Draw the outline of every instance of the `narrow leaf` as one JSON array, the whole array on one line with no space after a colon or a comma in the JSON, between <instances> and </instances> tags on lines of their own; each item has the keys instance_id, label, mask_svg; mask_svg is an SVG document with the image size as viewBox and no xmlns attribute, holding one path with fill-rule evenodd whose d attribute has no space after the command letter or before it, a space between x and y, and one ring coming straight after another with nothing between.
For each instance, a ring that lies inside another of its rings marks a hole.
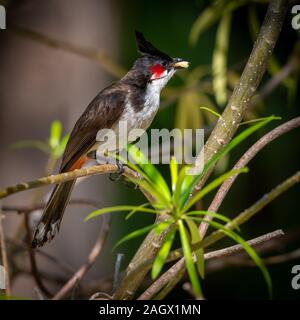
<instances>
[{"instance_id":1,"label":"narrow leaf","mask_svg":"<svg viewBox=\"0 0 300 320\"><path fill-rule=\"evenodd\" d=\"M64 152L69 139L70 134L68 134L64 136L61 140L59 144L54 150L54 155L56 158L60 158L63 154Z\"/></svg>"},{"instance_id":2,"label":"narrow leaf","mask_svg":"<svg viewBox=\"0 0 300 320\"><path fill-rule=\"evenodd\" d=\"M202 220L206 223L207 223L214 228L221 231L236 242L240 244L248 254L260 270L261 271L267 285L270 298L271 298L272 294L272 282L269 273L262 260L257 254L253 248L241 237L233 231L225 226L221 224L214 221L210 221L205 219L200 219ZM194 243L194 247L200 246L202 242L196 242L198 243Z\"/></svg>"},{"instance_id":3,"label":"narrow leaf","mask_svg":"<svg viewBox=\"0 0 300 320\"><path fill-rule=\"evenodd\" d=\"M212 114L218 118L222 117L220 116L222 115L212 109L207 107L200 107L200 109L207 111Z\"/></svg>"},{"instance_id":4,"label":"narrow leaf","mask_svg":"<svg viewBox=\"0 0 300 320\"><path fill-rule=\"evenodd\" d=\"M171 199L171 195L170 191L166 182L158 170L149 161L141 151L140 149L133 145L127 145L127 150L129 154L145 173L149 178L155 188L161 192L166 199L170 201Z\"/></svg>"},{"instance_id":5,"label":"narrow leaf","mask_svg":"<svg viewBox=\"0 0 300 320\"><path fill-rule=\"evenodd\" d=\"M171 182L172 188L172 192L174 192L176 188L176 185L178 177L178 164L175 157L173 156L171 159L170 163L169 167L170 165Z\"/></svg>"},{"instance_id":6,"label":"narrow leaf","mask_svg":"<svg viewBox=\"0 0 300 320\"><path fill-rule=\"evenodd\" d=\"M249 256L261 271L267 285L268 289L269 296L271 299L272 295L272 283L270 275L264 263L261 258L257 255L256 251L241 237L233 231L216 222L212 221L207 222L212 226L217 229L219 229L223 231L227 236L231 238L242 246Z\"/></svg>"},{"instance_id":7,"label":"narrow leaf","mask_svg":"<svg viewBox=\"0 0 300 320\"><path fill-rule=\"evenodd\" d=\"M191 169L187 166L183 166L185 167L182 167L179 173L179 174L176 185L175 190L173 197L173 201L174 205L175 208L179 207L179 203L181 196L182 186L184 181L188 175L188 170Z\"/></svg>"},{"instance_id":8,"label":"narrow leaf","mask_svg":"<svg viewBox=\"0 0 300 320\"><path fill-rule=\"evenodd\" d=\"M56 120L51 123L50 131L49 144L51 147L52 148L54 149L59 145L61 136L62 127L61 122Z\"/></svg>"},{"instance_id":9,"label":"narrow leaf","mask_svg":"<svg viewBox=\"0 0 300 320\"><path fill-rule=\"evenodd\" d=\"M196 262L197 269L202 279L204 279L205 275L204 256L204 249L202 248L198 248L200 249L195 250ZM185 221L187 224L190 231L191 237L191 243L193 244L201 241L200 234L196 224L190 219L185 219Z\"/></svg>"},{"instance_id":10,"label":"narrow leaf","mask_svg":"<svg viewBox=\"0 0 300 320\"><path fill-rule=\"evenodd\" d=\"M228 172L215 179L199 192L195 194L191 200L189 202L184 209L184 213L188 210L197 202L207 194L216 188L220 185L226 180L231 177L241 173L246 173L250 170L246 167L239 169L235 169Z\"/></svg>"},{"instance_id":11,"label":"narrow leaf","mask_svg":"<svg viewBox=\"0 0 300 320\"><path fill-rule=\"evenodd\" d=\"M126 205L122 206L116 206L104 208L99 209L92 212L83 220L86 221L87 221L91 219L100 215L109 213L114 212L118 212L135 210L139 212L141 212L157 214L157 213L158 212L153 209L147 208L143 208L139 206L133 206Z\"/></svg>"},{"instance_id":12,"label":"narrow leaf","mask_svg":"<svg viewBox=\"0 0 300 320\"><path fill-rule=\"evenodd\" d=\"M203 296L198 276L195 267L193 260L192 253L187 234L182 220L179 220L178 223L179 230L182 248L185 259L185 262L188 274L191 282L192 288L197 297L201 297Z\"/></svg>"},{"instance_id":13,"label":"narrow leaf","mask_svg":"<svg viewBox=\"0 0 300 320\"><path fill-rule=\"evenodd\" d=\"M232 13L226 13L221 19L217 32L216 39L216 43L213 54L212 62L213 88L216 100L219 106L223 106L227 100L227 61L229 42L230 30Z\"/></svg>"},{"instance_id":14,"label":"narrow leaf","mask_svg":"<svg viewBox=\"0 0 300 320\"><path fill-rule=\"evenodd\" d=\"M139 229L136 230L128 234L119 240L114 246L112 250L113 251L120 245L129 240L131 240L144 234L150 231L156 227L156 224L153 224L146 227Z\"/></svg>"},{"instance_id":15,"label":"narrow leaf","mask_svg":"<svg viewBox=\"0 0 300 320\"><path fill-rule=\"evenodd\" d=\"M240 231L240 229L238 225L233 221L235 220L230 219L224 215L214 212L204 211L197 210L199 211L192 211L185 214L185 216L189 216L188 217L197 221L202 222L203 220L203 218L198 218L192 217L196 215L205 216L210 216L226 223L229 223L233 225L236 230Z\"/></svg>"},{"instance_id":16,"label":"narrow leaf","mask_svg":"<svg viewBox=\"0 0 300 320\"><path fill-rule=\"evenodd\" d=\"M11 147L12 149L16 149L31 148L36 149L46 154L49 154L51 151L48 144L42 141L38 140L23 140L13 144Z\"/></svg>"},{"instance_id":17,"label":"narrow leaf","mask_svg":"<svg viewBox=\"0 0 300 320\"><path fill-rule=\"evenodd\" d=\"M201 178L209 169L213 164L217 162L220 158L227 154L244 140L252 134L270 122L279 118L274 116L270 116L270 117L265 118L265 120L251 126L243 131L231 140L228 145L227 145L216 154L209 160L207 162L204 166L204 168L202 172L193 176L193 179L189 186L184 192L181 196L181 203L185 204L186 202L189 198L191 191L193 188Z\"/></svg>"},{"instance_id":18,"label":"narrow leaf","mask_svg":"<svg viewBox=\"0 0 300 320\"><path fill-rule=\"evenodd\" d=\"M128 213L125 218L125 220L127 220L132 217L133 214L137 212L139 208L143 208L146 207L150 205L150 203L145 203L141 205L136 208L135 208Z\"/></svg>"},{"instance_id":19,"label":"narrow leaf","mask_svg":"<svg viewBox=\"0 0 300 320\"><path fill-rule=\"evenodd\" d=\"M152 279L156 279L159 274L161 271L164 265L173 243L175 237L176 231L175 227L174 229L169 232L166 237L161 247L158 252L156 257L153 263L151 274Z\"/></svg>"}]
</instances>

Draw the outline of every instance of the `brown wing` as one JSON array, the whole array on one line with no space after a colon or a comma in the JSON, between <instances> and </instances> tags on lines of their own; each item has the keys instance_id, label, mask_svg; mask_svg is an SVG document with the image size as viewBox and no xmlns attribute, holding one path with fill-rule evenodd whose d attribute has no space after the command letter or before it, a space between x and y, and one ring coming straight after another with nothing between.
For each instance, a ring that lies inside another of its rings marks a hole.
<instances>
[{"instance_id":1,"label":"brown wing","mask_svg":"<svg viewBox=\"0 0 300 320\"><path fill-rule=\"evenodd\" d=\"M72 131L64 153L62 163L60 168L60 172L68 171L77 160L88 152L91 147L95 144L97 132L101 129L107 128L111 128L114 123L118 121L124 109L128 88L116 83L100 92L88 106L76 123Z\"/></svg>"}]
</instances>

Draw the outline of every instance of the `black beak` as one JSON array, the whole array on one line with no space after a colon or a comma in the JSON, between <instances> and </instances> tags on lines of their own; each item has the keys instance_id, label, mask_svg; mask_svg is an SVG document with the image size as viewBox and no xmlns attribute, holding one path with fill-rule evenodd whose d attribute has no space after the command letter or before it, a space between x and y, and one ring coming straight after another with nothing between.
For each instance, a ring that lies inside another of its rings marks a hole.
<instances>
[{"instance_id":1,"label":"black beak","mask_svg":"<svg viewBox=\"0 0 300 320\"><path fill-rule=\"evenodd\" d=\"M183 59L179 58L174 58L172 64L171 62L171 67L175 68L176 69L185 69L189 67L190 64L191 63Z\"/></svg>"}]
</instances>

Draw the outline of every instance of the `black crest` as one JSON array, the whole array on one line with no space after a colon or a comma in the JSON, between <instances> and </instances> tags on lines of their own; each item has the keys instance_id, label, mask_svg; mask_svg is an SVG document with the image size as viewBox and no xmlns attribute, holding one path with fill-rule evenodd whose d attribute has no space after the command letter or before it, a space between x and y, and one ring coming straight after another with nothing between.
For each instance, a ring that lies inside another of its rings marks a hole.
<instances>
[{"instance_id":1,"label":"black crest","mask_svg":"<svg viewBox=\"0 0 300 320\"><path fill-rule=\"evenodd\" d=\"M136 40L137 44L138 51L143 55L149 55L159 57L166 60L171 61L172 61L172 58L168 55L155 47L149 42L147 41L142 33L138 31L135 31Z\"/></svg>"}]
</instances>

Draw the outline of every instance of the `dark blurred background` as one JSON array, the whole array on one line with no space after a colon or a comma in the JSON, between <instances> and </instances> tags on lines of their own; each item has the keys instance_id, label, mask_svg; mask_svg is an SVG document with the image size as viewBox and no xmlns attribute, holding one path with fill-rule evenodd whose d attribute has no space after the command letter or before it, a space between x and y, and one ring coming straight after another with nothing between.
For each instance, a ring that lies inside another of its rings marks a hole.
<instances>
[{"instance_id":1,"label":"dark blurred background","mask_svg":"<svg viewBox=\"0 0 300 320\"><path fill-rule=\"evenodd\" d=\"M222 14L202 32L194 45L189 42L190 33L195 22L213 2L200 0L174 1L60 0L10 0L0 2L7 9L7 30L0 30L0 151L1 157L0 186L4 187L43 176L47 162L47 155L33 148L11 148L16 142L29 139L46 140L49 136L49 128L53 120L60 120L66 133L70 131L75 121L98 91L120 77L125 69L129 69L137 56L133 29L141 30L155 45L173 56L183 57L192 62L191 70L176 76L164 91L161 110L152 124L153 128L185 128L205 127L208 131L215 122L215 117L199 110L202 105L222 113L223 104L217 101L212 86L212 59L217 46L216 35ZM289 176L299 169L300 151L299 128L278 139L262 151L249 165L250 172L237 180L219 211L233 217ZM300 244L299 186L296 186L269 205L253 219L242 227L243 236L246 240L280 228L288 235L266 249L265 256L280 255L298 249ZM257 139L277 125L299 115L299 68L293 66L287 77L248 112L247 120L275 114L283 119L261 130L245 142L218 165L216 175L229 169ZM207 264L207 276L203 283L206 299L233 298L239 299L267 297L266 285L256 267L238 266L232 261ZM68 208L59 233L53 242L43 247L43 251L51 253L75 269L83 263L94 242L101 223L99 219L83 223L84 218L92 209L84 206ZM227 67L227 95L231 92L242 71L253 46L255 16L260 25L267 8L267 1L255 2L237 8L233 13L228 42ZM71 197L93 199L106 206L120 204L140 204L146 201L138 191L129 189L120 182L111 182L106 175L80 180ZM111 231L105 249L92 269L85 278L84 282L106 279L110 283L117 254L111 252L112 245L126 233L151 222L149 216L137 214L126 222L123 215L115 214L112 219ZM289 9L283 29L275 49L276 60L266 73L260 89L295 57L299 55L299 33L291 27L292 16ZM297 258L269 266L274 288L274 297L284 299L299 297L299 292L291 288L291 267L300 262ZM30 275L21 272L13 281L13 293L18 296L36 298L33 281ZM14 239L23 218L12 213L5 216L5 233L8 238ZM4 200L4 205L15 204L28 205L34 201L35 191L28 191L11 196ZM122 265L123 270L143 239L138 239L125 244L117 250L125 255ZM59 268L42 257L38 264L43 271L56 275L60 274ZM188 298L180 283L169 298ZM20 259L26 264L27 257L25 253L20 253ZM52 188L44 188L44 201ZM224 247L232 242L224 241L216 247ZM210 198L204 200L203 208L207 208ZM168 168L161 166L167 177ZM92 53L100 52L97 59ZM32 216L37 218L39 211Z\"/></svg>"}]
</instances>

